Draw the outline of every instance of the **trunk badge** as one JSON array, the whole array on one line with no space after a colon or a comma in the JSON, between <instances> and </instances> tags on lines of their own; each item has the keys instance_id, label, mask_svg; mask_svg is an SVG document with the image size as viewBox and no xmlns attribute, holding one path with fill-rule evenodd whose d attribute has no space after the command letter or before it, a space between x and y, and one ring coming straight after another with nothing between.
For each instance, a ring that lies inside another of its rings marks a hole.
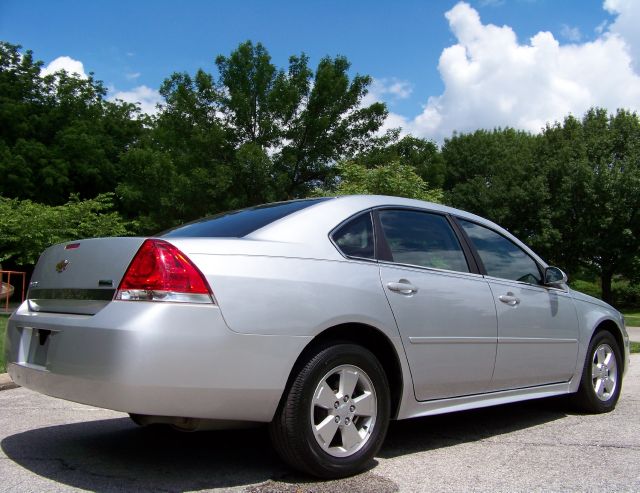
<instances>
[{"instance_id":1,"label":"trunk badge","mask_svg":"<svg viewBox=\"0 0 640 493\"><path fill-rule=\"evenodd\" d=\"M56 264L55 268L58 273L61 273L66 270L67 267L70 263L70 261L66 259L64 259Z\"/></svg>"}]
</instances>

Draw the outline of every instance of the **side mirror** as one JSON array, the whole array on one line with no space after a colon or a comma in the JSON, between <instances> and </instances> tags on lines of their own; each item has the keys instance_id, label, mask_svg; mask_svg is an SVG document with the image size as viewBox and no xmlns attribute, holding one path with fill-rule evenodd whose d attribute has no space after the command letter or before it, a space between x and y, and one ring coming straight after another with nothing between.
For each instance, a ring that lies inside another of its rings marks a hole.
<instances>
[{"instance_id":1,"label":"side mirror","mask_svg":"<svg viewBox=\"0 0 640 493\"><path fill-rule=\"evenodd\" d=\"M562 285L567 283L568 279L567 275L560 269L556 267L547 267L544 271L544 284L549 286L556 287L561 287Z\"/></svg>"}]
</instances>

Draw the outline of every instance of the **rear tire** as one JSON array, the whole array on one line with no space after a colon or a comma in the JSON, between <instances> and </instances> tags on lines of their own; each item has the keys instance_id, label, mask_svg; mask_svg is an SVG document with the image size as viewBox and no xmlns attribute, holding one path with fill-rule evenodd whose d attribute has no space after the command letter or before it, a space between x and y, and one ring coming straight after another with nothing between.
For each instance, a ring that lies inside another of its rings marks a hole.
<instances>
[{"instance_id":1,"label":"rear tire","mask_svg":"<svg viewBox=\"0 0 640 493\"><path fill-rule=\"evenodd\" d=\"M390 395L386 374L376 357L368 350L355 344L342 343L318 349L302 366L287 389L274 418L269 427L269 432L274 446L284 461L294 468L320 478L337 478L352 475L365 469L380 448L385 437L390 417Z\"/></svg>"},{"instance_id":2,"label":"rear tire","mask_svg":"<svg viewBox=\"0 0 640 493\"><path fill-rule=\"evenodd\" d=\"M619 398L622 384L622 367L623 361L619 347L613 335L607 331L601 331L594 336L589 345L583 370L579 390L573 397L573 405L580 411L595 414L609 412L614 409Z\"/></svg>"}]
</instances>

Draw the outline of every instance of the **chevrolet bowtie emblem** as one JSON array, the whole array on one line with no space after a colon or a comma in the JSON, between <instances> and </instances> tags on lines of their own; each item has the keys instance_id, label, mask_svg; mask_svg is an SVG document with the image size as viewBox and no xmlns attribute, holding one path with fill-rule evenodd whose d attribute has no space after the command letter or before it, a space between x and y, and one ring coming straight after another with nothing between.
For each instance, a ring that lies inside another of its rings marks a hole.
<instances>
[{"instance_id":1,"label":"chevrolet bowtie emblem","mask_svg":"<svg viewBox=\"0 0 640 493\"><path fill-rule=\"evenodd\" d=\"M56 271L59 273L61 273L66 270L67 266L70 264L69 260L65 259L56 264Z\"/></svg>"}]
</instances>

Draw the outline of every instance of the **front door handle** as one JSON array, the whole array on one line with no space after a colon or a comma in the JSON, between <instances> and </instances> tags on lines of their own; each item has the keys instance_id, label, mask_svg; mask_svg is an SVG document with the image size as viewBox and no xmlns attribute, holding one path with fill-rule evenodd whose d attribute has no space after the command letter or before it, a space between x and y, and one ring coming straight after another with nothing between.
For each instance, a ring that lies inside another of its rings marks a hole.
<instances>
[{"instance_id":1,"label":"front door handle","mask_svg":"<svg viewBox=\"0 0 640 493\"><path fill-rule=\"evenodd\" d=\"M402 279L398 282L390 282L386 284L389 290L403 294L407 294L407 295L416 293L418 290L418 288L409 283L409 281Z\"/></svg>"},{"instance_id":2,"label":"front door handle","mask_svg":"<svg viewBox=\"0 0 640 493\"><path fill-rule=\"evenodd\" d=\"M520 299L516 297L513 293L510 292L505 295L500 295L499 298L500 301L510 306L515 306L519 304L520 303Z\"/></svg>"}]
</instances>

